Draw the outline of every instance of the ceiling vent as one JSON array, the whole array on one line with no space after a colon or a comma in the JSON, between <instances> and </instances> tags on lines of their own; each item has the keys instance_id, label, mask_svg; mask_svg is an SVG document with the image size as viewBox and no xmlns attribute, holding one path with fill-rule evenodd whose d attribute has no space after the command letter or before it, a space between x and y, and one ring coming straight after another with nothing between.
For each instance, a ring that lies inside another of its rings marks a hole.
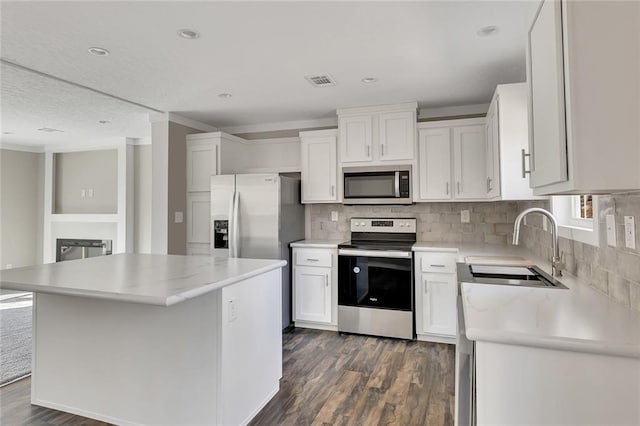
<instances>
[{"instance_id":1,"label":"ceiling vent","mask_svg":"<svg viewBox=\"0 0 640 426\"><path fill-rule=\"evenodd\" d=\"M320 88L321 87L326 87L335 86L336 84L335 80L328 74L321 75L317 75L305 76L305 78L312 86Z\"/></svg>"},{"instance_id":2,"label":"ceiling vent","mask_svg":"<svg viewBox=\"0 0 640 426\"><path fill-rule=\"evenodd\" d=\"M56 132L65 132L62 130L50 128L45 127L37 129L39 131L51 133Z\"/></svg>"}]
</instances>

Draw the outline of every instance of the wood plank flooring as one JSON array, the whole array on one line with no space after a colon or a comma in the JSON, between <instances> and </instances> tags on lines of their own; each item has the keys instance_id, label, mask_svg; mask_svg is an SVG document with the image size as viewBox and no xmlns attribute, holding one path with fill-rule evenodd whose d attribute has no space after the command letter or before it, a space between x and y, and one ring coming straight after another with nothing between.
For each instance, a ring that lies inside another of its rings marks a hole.
<instances>
[{"instance_id":1,"label":"wood plank flooring","mask_svg":"<svg viewBox=\"0 0 640 426\"><path fill-rule=\"evenodd\" d=\"M454 405L454 346L434 343L414 342L354 335L340 335L334 332L302 329L294 329L283 334L283 376L279 392L253 420L250 425L375 425L384 424L407 425L452 425ZM105 423L30 404L30 377L0 388L0 425L72 425L101 426Z\"/></svg>"},{"instance_id":2,"label":"wood plank flooring","mask_svg":"<svg viewBox=\"0 0 640 426\"><path fill-rule=\"evenodd\" d=\"M295 329L283 336L284 368L280 391L254 419L251 425L411 425L452 425L454 409L454 367L455 349L453 345L406 341L353 335L340 335L336 333L313 330Z\"/></svg>"}]
</instances>

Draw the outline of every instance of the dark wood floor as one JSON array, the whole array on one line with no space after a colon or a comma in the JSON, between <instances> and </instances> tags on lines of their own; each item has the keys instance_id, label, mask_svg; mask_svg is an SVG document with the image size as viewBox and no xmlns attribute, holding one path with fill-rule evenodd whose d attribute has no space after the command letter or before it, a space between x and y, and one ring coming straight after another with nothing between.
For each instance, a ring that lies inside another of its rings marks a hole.
<instances>
[{"instance_id":1,"label":"dark wood floor","mask_svg":"<svg viewBox=\"0 0 640 426\"><path fill-rule=\"evenodd\" d=\"M454 347L449 345L349 335L313 330L295 329L283 335L283 354L284 368L280 391L256 417L250 425L320 425L325 424L374 425L385 424L408 425L452 425L454 404ZM31 379L27 378L0 388L0 425L107 425L105 423L29 404Z\"/></svg>"}]
</instances>

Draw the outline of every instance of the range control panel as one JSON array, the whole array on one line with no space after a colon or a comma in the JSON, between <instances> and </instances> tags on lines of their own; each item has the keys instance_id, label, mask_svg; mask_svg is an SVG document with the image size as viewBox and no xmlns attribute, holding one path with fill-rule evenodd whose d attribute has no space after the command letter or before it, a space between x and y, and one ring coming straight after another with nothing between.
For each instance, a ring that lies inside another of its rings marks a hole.
<instances>
[{"instance_id":1,"label":"range control panel","mask_svg":"<svg viewBox=\"0 0 640 426\"><path fill-rule=\"evenodd\" d=\"M415 218L352 218L350 228L351 232L374 232L397 233L416 233L417 221Z\"/></svg>"}]
</instances>

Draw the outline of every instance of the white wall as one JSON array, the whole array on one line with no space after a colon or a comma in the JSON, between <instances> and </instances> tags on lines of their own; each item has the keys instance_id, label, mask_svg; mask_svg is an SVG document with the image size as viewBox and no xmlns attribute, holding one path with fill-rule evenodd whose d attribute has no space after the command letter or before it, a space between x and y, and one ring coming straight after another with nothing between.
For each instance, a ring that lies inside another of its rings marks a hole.
<instances>
[{"instance_id":1,"label":"white wall","mask_svg":"<svg viewBox=\"0 0 640 426\"><path fill-rule=\"evenodd\" d=\"M151 253L151 224L152 202L152 149L150 144L148 145L140 145L134 146L134 207L135 211L134 218L134 252L139 253Z\"/></svg>"},{"instance_id":2,"label":"white wall","mask_svg":"<svg viewBox=\"0 0 640 426\"><path fill-rule=\"evenodd\" d=\"M42 181L44 162L44 155L41 153L25 152L2 149L0 153L0 269L6 268L9 264L13 267L18 267L39 264L42 257Z\"/></svg>"},{"instance_id":3,"label":"white wall","mask_svg":"<svg viewBox=\"0 0 640 426\"><path fill-rule=\"evenodd\" d=\"M54 153L54 213L59 214L82 213L95 213L112 214L117 212L118 205L118 153L116 149L100 150ZM83 190L86 196L80 195Z\"/></svg>"}]
</instances>

